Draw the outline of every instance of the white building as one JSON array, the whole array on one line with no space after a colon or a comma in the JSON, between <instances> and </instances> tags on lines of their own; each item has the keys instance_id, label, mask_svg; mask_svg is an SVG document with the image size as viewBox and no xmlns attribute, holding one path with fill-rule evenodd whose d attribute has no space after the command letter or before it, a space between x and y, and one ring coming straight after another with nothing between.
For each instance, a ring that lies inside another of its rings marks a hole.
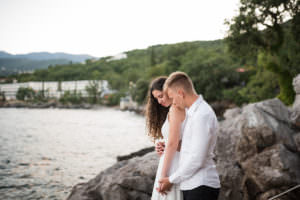
<instances>
[{"instance_id":1,"label":"white building","mask_svg":"<svg viewBox=\"0 0 300 200\"><path fill-rule=\"evenodd\" d=\"M120 53L118 54L117 54L106 60L107 62L111 61L124 59L127 58L127 54L125 53Z\"/></svg>"},{"instance_id":2,"label":"white building","mask_svg":"<svg viewBox=\"0 0 300 200\"><path fill-rule=\"evenodd\" d=\"M18 90L20 87L31 88L36 92L40 91L44 89L46 96L51 97L60 98L60 96L64 94L65 91L75 91L79 93L80 92L84 97L88 96L88 94L86 90L86 87L94 83L99 84L99 90L103 93L109 93L110 89L109 88L108 81L104 80L79 80L77 81L63 81L59 82L55 81L39 82L34 82L16 83L4 84L0 84L0 91L4 92L7 100L16 99L16 95Z\"/></svg>"}]
</instances>

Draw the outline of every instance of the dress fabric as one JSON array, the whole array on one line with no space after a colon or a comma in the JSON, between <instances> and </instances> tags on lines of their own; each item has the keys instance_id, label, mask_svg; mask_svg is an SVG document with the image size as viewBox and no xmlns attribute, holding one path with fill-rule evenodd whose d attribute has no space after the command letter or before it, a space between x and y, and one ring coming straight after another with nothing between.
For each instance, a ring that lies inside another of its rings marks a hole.
<instances>
[{"instance_id":1,"label":"dress fabric","mask_svg":"<svg viewBox=\"0 0 300 200\"><path fill-rule=\"evenodd\" d=\"M151 200L183 200L183 194L180 188L179 184L174 184L169 192L167 192L167 195L163 195L158 192L157 192L156 188L160 187L158 182L161 177L160 177L163 165L164 157L164 153L160 158L156 174ZM178 167L179 161L179 153L181 152L176 151L176 153L175 153L169 170L168 175L169 176L174 172L175 172ZM169 125L168 118L167 118L164 123L161 129L165 144L167 144L169 131ZM184 121L181 126L180 137L181 138L182 136Z\"/></svg>"}]
</instances>

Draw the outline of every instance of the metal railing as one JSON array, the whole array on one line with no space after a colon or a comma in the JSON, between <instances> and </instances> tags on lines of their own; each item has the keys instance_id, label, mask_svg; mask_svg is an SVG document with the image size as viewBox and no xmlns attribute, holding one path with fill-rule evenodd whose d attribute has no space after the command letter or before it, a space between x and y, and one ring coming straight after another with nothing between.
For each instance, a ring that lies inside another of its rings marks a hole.
<instances>
[{"instance_id":1,"label":"metal railing","mask_svg":"<svg viewBox=\"0 0 300 200\"><path fill-rule=\"evenodd\" d=\"M297 185L283 192L268 199L269 200L273 200L284 195L285 194L286 194L300 187L300 184Z\"/></svg>"}]
</instances>

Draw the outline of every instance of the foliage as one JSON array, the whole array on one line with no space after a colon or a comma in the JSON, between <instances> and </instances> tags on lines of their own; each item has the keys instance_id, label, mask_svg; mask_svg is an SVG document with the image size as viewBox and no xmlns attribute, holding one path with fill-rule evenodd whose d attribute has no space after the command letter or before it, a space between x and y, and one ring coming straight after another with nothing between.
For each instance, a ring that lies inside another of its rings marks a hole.
<instances>
[{"instance_id":1,"label":"foliage","mask_svg":"<svg viewBox=\"0 0 300 200\"><path fill-rule=\"evenodd\" d=\"M95 104L100 102L99 101L99 100L101 93L99 82L96 80L91 80L93 81L89 81L89 85L87 87L86 85L86 90L88 94L89 97L88 98L89 103Z\"/></svg>"},{"instance_id":2,"label":"foliage","mask_svg":"<svg viewBox=\"0 0 300 200\"><path fill-rule=\"evenodd\" d=\"M80 63L52 66L47 69L37 70L32 74L24 74L15 76L20 81L58 81L81 80L108 80L111 89L122 91L109 97L109 105L116 105L121 96L128 92L134 100L141 104L145 103L145 99L147 94L149 83L155 77L163 75L168 75L172 72L179 70L187 73L193 81L197 92L202 94L209 102L223 100L229 100L239 105L257 100L262 100L266 98L272 98L279 94L279 90L285 82L280 82L282 76L277 74L266 67L272 57L268 57L266 51L256 46L249 48L249 54L240 56L233 55L231 47L227 40L216 40L214 41L202 41L186 42L174 44L160 45L152 46L146 49L134 50L126 52L127 58L116 60L110 60L109 57L104 57L98 60L90 60L85 63ZM299 70L295 67L299 62L298 56L300 51L292 51L299 47L288 37L294 37L290 31L285 37L283 45L279 52L280 58L273 56L277 62L293 75L299 73ZM96 84L88 87L87 89L93 98L88 99L90 103L99 103L99 96ZM288 81L287 88L291 88ZM281 80L289 80L285 78Z\"/></svg>"},{"instance_id":3,"label":"foliage","mask_svg":"<svg viewBox=\"0 0 300 200\"><path fill-rule=\"evenodd\" d=\"M49 99L45 96L45 91L44 90L40 90L36 92L34 96L34 99L32 99L36 102L45 102Z\"/></svg>"},{"instance_id":4,"label":"foliage","mask_svg":"<svg viewBox=\"0 0 300 200\"><path fill-rule=\"evenodd\" d=\"M79 104L83 102L84 100L80 91L78 94L76 90L73 91L65 91L63 95L60 97L59 101L64 104L70 103L75 104Z\"/></svg>"},{"instance_id":5,"label":"foliage","mask_svg":"<svg viewBox=\"0 0 300 200\"><path fill-rule=\"evenodd\" d=\"M138 102L139 104L143 104L145 100L147 95L149 82L147 80L143 79L139 79L136 84L132 91L131 95L134 101Z\"/></svg>"},{"instance_id":6,"label":"foliage","mask_svg":"<svg viewBox=\"0 0 300 200\"><path fill-rule=\"evenodd\" d=\"M5 92L4 91L0 91L0 101L1 101L5 102L6 100Z\"/></svg>"},{"instance_id":7,"label":"foliage","mask_svg":"<svg viewBox=\"0 0 300 200\"><path fill-rule=\"evenodd\" d=\"M280 93L278 96L281 100L287 104L291 104L293 102L295 94L292 88L292 78L298 73L300 73L300 52L299 54L300 46L300 24L299 26L300 16L299 12L300 4L298 0L276 0L264 0L260 1L254 0L241 0L239 10L239 14L230 21L227 22L230 28L228 37L226 39L230 51L236 55L244 57L255 57L260 55L264 57L264 66L267 70L271 71L277 75L280 88Z\"/></svg>"},{"instance_id":8,"label":"foliage","mask_svg":"<svg viewBox=\"0 0 300 200\"><path fill-rule=\"evenodd\" d=\"M258 72L253 76L252 76L249 82L246 87L243 88L238 91L238 95L239 95L244 98L244 102L255 102L260 101L266 99L274 98L278 93L279 88L278 84L278 80L276 74L273 73L268 71L260 71L262 72Z\"/></svg>"},{"instance_id":9,"label":"foliage","mask_svg":"<svg viewBox=\"0 0 300 200\"><path fill-rule=\"evenodd\" d=\"M35 95L35 91L31 88L20 87L17 92L16 97L19 100L31 100L33 99Z\"/></svg>"},{"instance_id":10,"label":"foliage","mask_svg":"<svg viewBox=\"0 0 300 200\"><path fill-rule=\"evenodd\" d=\"M108 106L112 106L119 105L121 97L124 97L125 95L125 93L123 92L118 92L116 93L110 94L107 100L108 100L107 103Z\"/></svg>"}]
</instances>

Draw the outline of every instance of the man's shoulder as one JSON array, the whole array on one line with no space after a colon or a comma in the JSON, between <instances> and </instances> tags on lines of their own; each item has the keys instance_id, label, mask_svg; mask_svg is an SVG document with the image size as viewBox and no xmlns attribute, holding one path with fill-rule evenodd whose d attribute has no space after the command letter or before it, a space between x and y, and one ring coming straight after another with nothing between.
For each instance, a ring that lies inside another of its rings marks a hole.
<instances>
[{"instance_id":1,"label":"man's shoulder","mask_svg":"<svg viewBox=\"0 0 300 200\"><path fill-rule=\"evenodd\" d=\"M195 116L201 117L199 116L205 116L209 115L210 116L214 116L215 114L215 113L212 107L204 100L199 104L199 106L197 110L196 109Z\"/></svg>"}]
</instances>

